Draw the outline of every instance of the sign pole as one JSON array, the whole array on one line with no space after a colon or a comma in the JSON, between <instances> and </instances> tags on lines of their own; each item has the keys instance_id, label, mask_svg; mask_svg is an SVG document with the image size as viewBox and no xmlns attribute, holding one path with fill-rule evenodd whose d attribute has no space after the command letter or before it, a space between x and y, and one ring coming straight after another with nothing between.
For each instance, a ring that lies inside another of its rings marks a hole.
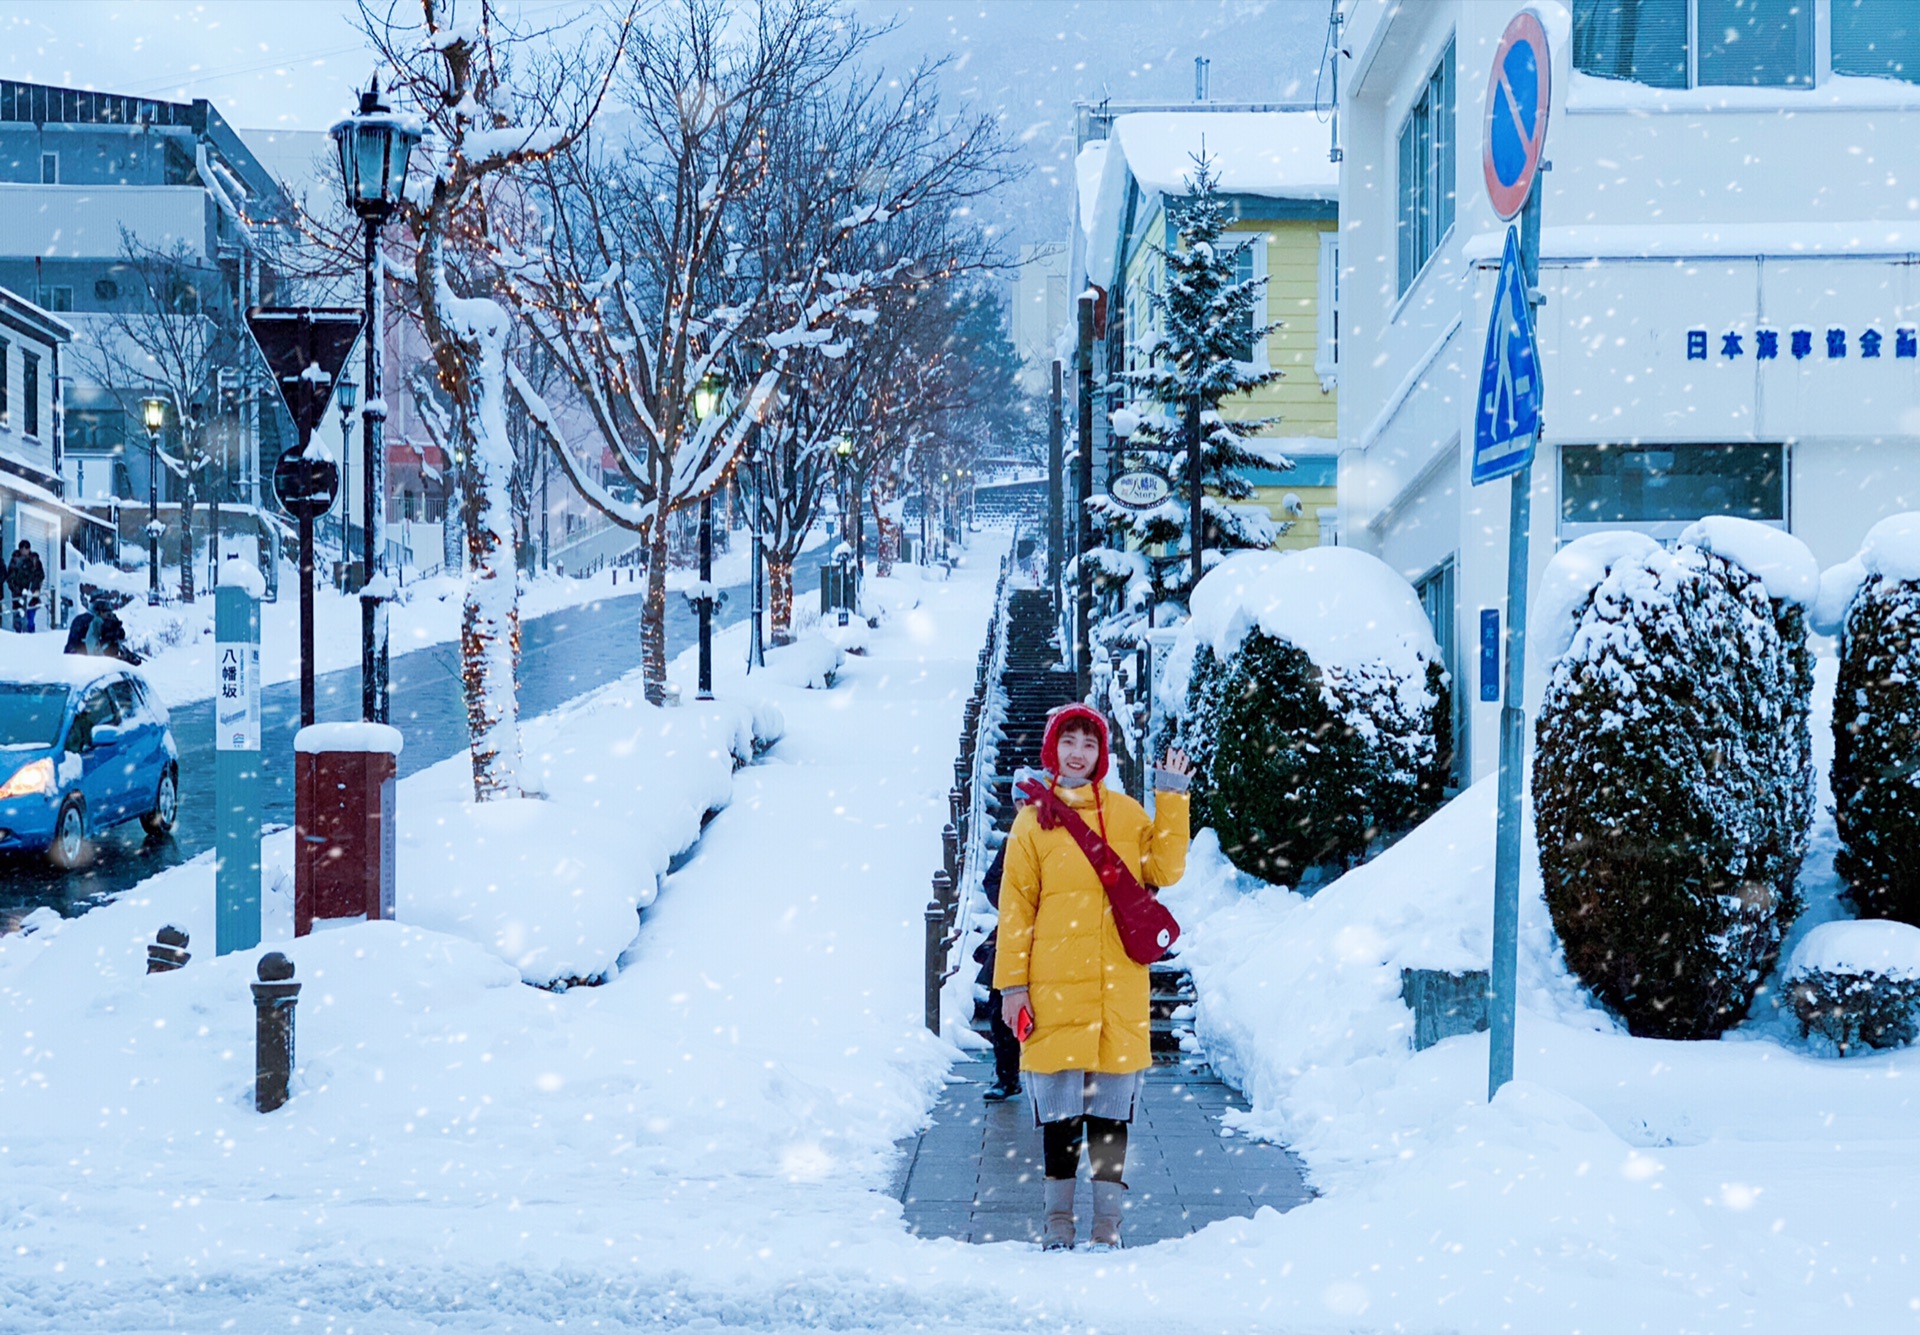
<instances>
[{"instance_id":1,"label":"sign pole","mask_svg":"<svg viewBox=\"0 0 1920 1335\"><path fill-rule=\"evenodd\" d=\"M1532 11L1523 11L1510 22L1494 56L1487 97L1484 173L1493 210L1505 220L1519 214L1518 239L1509 227L1493 308L1476 412L1474 484L1508 476L1510 492L1505 649L1500 733L1492 953L1489 989L1489 1102L1513 1078L1516 1046L1519 899L1527 751L1524 703L1526 620L1530 570L1531 464L1542 436L1544 387L1533 322L1539 287L1540 173L1549 113L1551 58L1542 24Z\"/></svg>"},{"instance_id":2,"label":"sign pole","mask_svg":"<svg viewBox=\"0 0 1920 1335\"><path fill-rule=\"evenodd\" d=\"M216 955L254 948L261 940L261 844L260 837L261 727L260 618L255 578L243 581L227 580L216 585L216 660L219 679L215 697L216 919Z\"/></svg>"}]
</instances>

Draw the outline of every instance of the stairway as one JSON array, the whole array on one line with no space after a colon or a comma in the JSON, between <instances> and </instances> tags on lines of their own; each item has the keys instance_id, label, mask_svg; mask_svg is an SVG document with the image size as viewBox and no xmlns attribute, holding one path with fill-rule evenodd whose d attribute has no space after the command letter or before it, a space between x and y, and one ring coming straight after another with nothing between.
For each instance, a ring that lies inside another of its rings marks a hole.
<instances>
[{"instance_id":1,"label":"stairway","mask_svg":"<svg viewBox=\"0 0 1920 1335\"><path fill-rule=\"evenodd\" d=\"M1010 592L1007 616L1005 668L1001 679L1006 697L1005 717L998 731L997 761L984 802L995 833L989 841L997 846L1010 828L1017 810L1011 793L1015 773L1022 768L1039 768L1048 713L1076 698L1074 673L1063 661L1050 595L1045 589L1015 589ZM1170 960L1152 965L1150 1007L1154 1061L1158 1064L1176 1063L1183 1055L1182 1040L1191 1034L1192 981L1186 969ZM972 1026L984 1036L990 1027L985 1003L977 1001Z\"/></svg>"}]
</instances>

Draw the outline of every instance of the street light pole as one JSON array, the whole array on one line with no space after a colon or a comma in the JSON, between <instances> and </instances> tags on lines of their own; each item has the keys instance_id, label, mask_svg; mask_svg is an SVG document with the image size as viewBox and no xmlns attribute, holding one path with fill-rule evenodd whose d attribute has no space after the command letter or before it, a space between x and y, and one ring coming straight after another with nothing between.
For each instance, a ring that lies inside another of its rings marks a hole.
<instances>
[{"instance_id":1,"label":"street light pole","mask_svg":"<svg viewBox=\"0 0 1920 1335\"><path fill-rule=\"evenodd\" d=\"M1187 405L1188 474L1190 511L1191 584L1196 587L1203 574L1203 466L1201 437L1201 400L1197 391L1189 399Z\"/></svg>"},{"instance_id":2,"label":"street light pole","mask_svg":"<svg viewBox=\"0 0 1920 1335\"><path fill-rule=\"evenodd\" d=\"M350 497L350 418L357 401L357 385L349 379L342 379L335 387L335 402L338 408L342 446L340 461L340 489L342 497ZM351 563L350 504L343 504L341 510L341 559L343 568Z\"/></svg>"},{"instance_id":3,"label":"street light pole","mask_svg":"<svg viewBox=\"0 0 1920 1335\"><path fill-rule=\"evenodd\" d=\"M698 532L700 593L697 601L699 621L698 696L699 700L712 700L712 617L715 599L712 587L712 533L713 513L712 488L701 497ZM724 380L710 373L695 388L693 404L696 423L702 423L717 410L724 387Z\"/></svg>"},{"instance_id":4,"label":"street light pole","mask_svg":"<svg viewBox=\"0 0 1920 1335\"><path fill-rule=\"evenodd\" d=\"M362 691L363 721L387 722L389 716L387 619L383 602L391 595L386 581L375 578L383 563L384 511L384 419L380 351L384 328L378 242L380 228L398 206L412 149L423 135L417 119L396 114L381 102L376 78L361 96L358 111L333 125L331 132L338 149L348 203L365 224L364 309L366 318L363 380L369 394L362 412L364 427L363 484Z\"/></svg>"},{"instance_id":5,"label":"street light pole","mask_svg":"<svg viewBox=\"0 0 1920 1335\"><path fill-rule=\"evenodd\" d=\"M160 431L164 422L165 400L157 396L149 396L143 400L143 420L149 443L149 518L146 529L148 540L149 576L148 603L155 606L161 602L160 583L160 539L164 529L157 516L158 449L157 444Z\"/></svg>"}]
</instances>

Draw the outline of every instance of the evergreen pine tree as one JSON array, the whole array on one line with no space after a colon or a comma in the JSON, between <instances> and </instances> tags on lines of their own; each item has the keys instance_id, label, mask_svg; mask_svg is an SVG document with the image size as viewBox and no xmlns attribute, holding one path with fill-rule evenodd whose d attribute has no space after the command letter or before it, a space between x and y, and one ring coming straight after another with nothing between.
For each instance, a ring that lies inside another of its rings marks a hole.
<instances>
[{"instance_id":1,"label":"evergreen pine tree","mask_svg":"<svg viewBox=\"0 0 1920 1335\"><path fill-rule=\"evenodd\" d=\"M1209 567L1226 551L1269 547L1284 530L1258 506L1236 505L1254 495L1245 471L1274 468L1273 458L1251 452L1246 441L1273 426L1278 419L1226 420L1219 411L1221 402L1279 379L1279 369L1261 369L1250 355L1279 324L1256 325L1257 303L1266 278L1237 279L1237 257L1255 238L1231 239L1228 211L1218 193L1218 177L1205 153L1196 156L1175 249L1152 248L1163 260L1167 289L1148 294L1150 324L1134 345L1152 358L1149 367L1122 376L1147 399L1132 446L1181 446L1177 452L1155 452L1149 457L1171 471L1174 495L1148 512L1128 510L1102 495L1090 500L1106 545L1091 555L1103 590L1120 594L1116 623L1131 625L1146 602L1184 602L1191 585L1191 559L1145 561L1142 548L1162 547L1191 553L1188 404L1200 399L1205 563ZM1119 624L1108 625L1105 638L1130 639Z\"/></svg>"}]
</instances>

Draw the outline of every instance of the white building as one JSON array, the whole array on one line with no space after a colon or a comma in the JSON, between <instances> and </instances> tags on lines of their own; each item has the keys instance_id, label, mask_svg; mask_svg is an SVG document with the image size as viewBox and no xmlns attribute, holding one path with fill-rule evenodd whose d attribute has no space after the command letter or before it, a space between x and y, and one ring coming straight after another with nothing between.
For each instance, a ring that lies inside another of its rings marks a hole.
<instances>
[{"instance_id":1,"label":"white building","mask_svg":"<svg viewBox=\"0 0 1920 1335\"><path fill-rule=\"evenodd\" d=\"M1920 3L1895 0L1537 0L1554 56L1542 204L1540 344L1546 387L1543 442L1533 470L1532 577L1562 542L1592 529L1633 527L1667 539L1703 513L1734 513L1791 529L1826 566L1848 557L1876 519L1920 505ZM1497 765L1497 703L1486 700L1473 629L1504 597L1509 486L1468 484L1477 385L1504 227L1489 204L1481 165L1490 59L1518 4L1502 0L1341 0L1341 279L1340 494L1342 539L1375 551L1419 585L1455 675L1462 778L1483 776Z\"/></svg>"}]
</instances>

